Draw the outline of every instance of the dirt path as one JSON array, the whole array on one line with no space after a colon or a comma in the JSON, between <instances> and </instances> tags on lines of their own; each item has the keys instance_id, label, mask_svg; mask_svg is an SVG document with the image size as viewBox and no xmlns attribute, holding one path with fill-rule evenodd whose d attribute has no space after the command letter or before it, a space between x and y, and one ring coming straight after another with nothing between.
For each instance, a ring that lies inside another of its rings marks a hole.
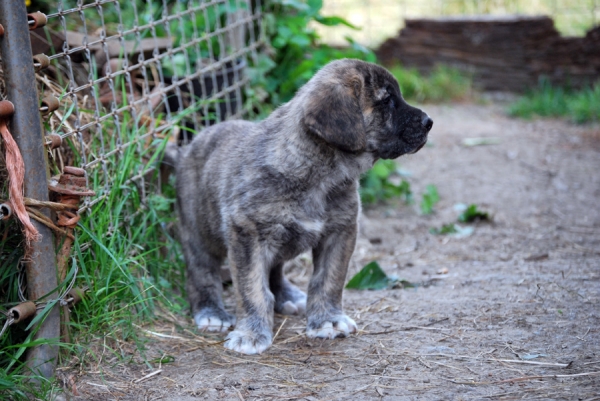
<instances>
[{"instance_id":1,"label":"dirt path","mask_svg":"<svg viewBox=\"0 0 600 401\"><path fill-rule=\"evenodd\" d=\"M420 284L416 289L345 292L346 310L359 323L360 333L350 338L331 341L309 340L303 334L304 318L276 316L277 335L273 347L261 356L241 356L195 334L190 322L169 318L145 329L172 337L150 336L147 356L171 363L111 365L109 360L83 375L69 369L61 370L62 377L74 379L81 400L193 400L197 399L266 400L366 400L576 399L600 399L600 151L600 128L578 127L559 121L525 121L506 118L499 106L459 105L424 107L436 122L431 137L433 145L410 157L399 160L403 168L413 173L410 180L418 201L427 183L437 185L441 200L433 217L419 216L416 206L393 205L366 210L351 274L371 260L377 260L387 273ZM428 229L457 220L456 203L474 203L493 214L493 224L478 224L472 236L460 239L431 235ZM470 147L462 146L464 137L498 137L499 144ZM305 286L307 273L293 265L290 272L295 281ZM140 382L133 382L159 369L163 371Z\"/></svg>"}]
</instances>

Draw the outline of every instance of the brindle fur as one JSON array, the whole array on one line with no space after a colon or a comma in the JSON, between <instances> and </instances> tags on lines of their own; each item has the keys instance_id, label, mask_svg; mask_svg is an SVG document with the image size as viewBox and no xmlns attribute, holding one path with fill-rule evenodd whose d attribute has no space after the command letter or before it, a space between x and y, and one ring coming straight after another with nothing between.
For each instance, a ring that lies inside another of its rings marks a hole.
<instances>
[{"instance_id":1,"label":"brindle fur","mask_svg":"<svg viewBox=\"0 0 600 401\"><path fill-rule=\"evenodd\" d=\"M180 222L180 235L188 270L187 288L194 319L201 330L226 331L235 325L235 330L229 333L224 347L248 354L263 352L272 342L273 311L290 314L307 312L307 336L326 338L345 336L356 331L356 324L342 312L342 293L349 262L355 246L359 211L358 178L380 158L392 159L407 153L414 153L425 144L432 122L426 114L404 102L396 80L381 66L349 59L330 63L317 73L288 103L281 106L262 122L231 121L218 124L203 131L188 146L168 151L176 166L177 186L177 206ZM282 271L284 262L312 249L314 269L308 288L308 297L285 278ZM226 257L229 261L237 303L237 319L223 309L220 267Z\"/></svg>"}]
</instances>

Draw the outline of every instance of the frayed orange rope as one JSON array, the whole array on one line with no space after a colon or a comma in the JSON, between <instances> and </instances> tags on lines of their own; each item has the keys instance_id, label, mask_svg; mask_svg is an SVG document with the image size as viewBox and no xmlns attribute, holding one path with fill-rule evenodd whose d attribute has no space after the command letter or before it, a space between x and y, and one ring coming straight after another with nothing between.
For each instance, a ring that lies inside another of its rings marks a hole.
<instances>
[{"instance_id":1,"label":"frayed orange rope","mask_svg":"<svg viewBox=\"0 0 600 401\"><path fill-rule=\"evenodd\" d=\"M23 159L17 145L9 131L5 121L0 119L0 133L4 142L6 153L6 167L9 178L9 198L13 211L24 227L24 231L26 243L26 249L30 248L31 242L39 241L42 238L37 229L32 223L26 210L24 203L23 189L24 183L24 177L25 171Z\"/></svg>"}]
</instances>

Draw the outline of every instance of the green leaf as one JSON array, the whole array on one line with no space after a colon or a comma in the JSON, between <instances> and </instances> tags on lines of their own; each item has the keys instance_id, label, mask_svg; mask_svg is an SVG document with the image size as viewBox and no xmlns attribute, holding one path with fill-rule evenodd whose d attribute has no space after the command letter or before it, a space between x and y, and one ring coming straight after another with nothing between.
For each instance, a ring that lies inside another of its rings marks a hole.
<instances>
[{"instance_id":1,"label":"green leaf","mask_svg":"<svg viewBox=\"0 0 600 401\"><path fill-rule=\"evenodd\" d=\"M381 160L374 164L371 170L375 175L377 177L381 179L387 179L394 170L394 168L390 168L389 161L394 162L390 160Z\"/></svg>"},{"instance_id":2,"label":"green leaf","mask_svg":"<svg viewBox=\"0 0 600 401\"><path fill-rule=\"evenodd\" d=\"M344 36L345 39L348 43L353 51L361 54L364 56L364 60L370 62L375 63L377 60L375 55L373 51L367 47L357 42L350 36Z\"/></svg>"},{"instance_id":3,"label":"green leaf","mask_svg":"<svg viewBox=\"0 0 600 401\"><path fill-rule=\"evenodd\" d=\"M16 387L15 383L12 382L4 379L5 378L0 378L0 389L10 389Z\"/></svg>"},{"instance_id":4,"label":"green leaf","mask_svg":"<svg viewBox=\"0 0 600 401\"><path fill-rule=\"evenodd\" d=\"M371 289L373 290L386 288L394 281L389 278L376 261L373 261L366 265L350 280L346 286L346 288L364 290Z\"/></svg>"},{"instance_id":5,"label":"green leaf","mask_svg":"<svg viewBox=\"0 0 600 401\"><path fill-rule=\"evenodd\" d=\"M45 306L42 310L41 312L36 313L35 317L34 317L26 328L25 330L27 331L29 330L40 322L44 320L49 312L56 304L59 300L58 299L54 299L52 300L47 302Z\"/></svg>"},{"instance_id":6,"label":"green leaf","mask_svg":"<svg viewBox=\"0 0 600 401\"><path fill-rule=\"evenodd\" d=\"M310 10L309 15L314 16L318 15L323 6L323 0L308 0L307 3Z\"/></svg>"},{"instance_id":7,"label":"green leaf","mask_svg":"<svg viewBox=\"0 0 600 401\"><path fill-rule=\"evenodd\" d=\"M473 227L463 227L457 224L451 223L443 225L440 229L434 228L430 228L429 233L436 235L448 235L454 238L464 238L472 235L474 231Z\"/></svg>"},{"instance_id":8,"label":"green leaf","mask_svg":"<svg viewBox=\"0 0 600 401\"><path fill-rule=\"evenodd\" d=\"M308 5L301 1L295 0L277 0L273 3L278 3L284 6L286 6L291 7L299 11L307 11L310 9L309 5Z\"/></svg>"},{"instance_id":9,"label":"green leaf","mask_svg":"<svg viewBox=\"0 0 600 401\"><path fill-rule=\"evenodd\" d=\"M400 179L397 172L398 168L397 164L392 160L380 160L375 163L373 167L362 176L360 180L360 187L359 191L361 196L361 200L363 204L369 204L395 197L404 197L405 202L411 203L412 199L412 193L408 182Z\"/></svg>"},{"instance_id":10,"label":"green leaf","mask_svg":"<svg viewBox=\"0 0 600 401\"><path fill-rule=\"evenodd\" d=\"M401 288L399 289L408 288L415 288L417 287L415 284L403 279L402 279L394 281L393 288L394 289Z\"/></svg>"},{"instance_id":11,"label":"green leaf","mask_svg":"<svg viewBox=\"0 0 600 401\"><path fill-rule=\"evenodd\" d=\"M454 223L444 224L440 229L434 228L430 228L430 230L429 230L431 234L438 235L453 234L458 232Z\"/></svg>"},{"instance_id":12,"label":"green leaf","mask_svg":"<svg viewBox=\"0 0 600 401\"><path fill-rule=\"evenodd\" d=\"M299 34L295 34L290 38L289 42L300 47L306 47L310 45L311 44L311 40L309 35L298 33Z\"/></svg>"},{"instance_id":13,"label":"green leaf","mask_svg":"<svg viewBox=\"0 0 600 401\"><path fill-rule=\"evenodd\" d=\"M352 24L343 18L336 16L331 16L327 17L319 15L317 15L314 19L318 22L326 26L333 26L344 25L355 30L360 30L360 28Z\"/></svg>"},{"instance_id":14,"label":"green leaf","mask_svg":"<svg viewBox=\"0 0 600 401\"><path fill-rule=\"evenodd\" d=\"M426 187L426 192L423 196L423 199L421 203L421 208L422 214L426 215L431 214L434 210L434 206L439 200L439 195L436 186L431 184Z\"/></svg>"},{"instance_id":15,"label":"green leaf","mask_svg":"<svg viewBox=\"0 0 600 401\"><path fill-rule=\"evenodd\" d=\"M467 223L478 221L489 220L489 214L478 209L476 204L472 204L467 207L465 211L459 215L458 219L460 222Z\"/></svg>"},{"instance_id":16,"label":"green leaf","mask_svg":"<svg viewBox=\"0 0 600 401\"><path fill-rule=\"evenodd\" d=\"M151 360L147 361L154 364L163 364L174 363L175 361L175 357L172 355L164 355L159 358L155 358Z\"/></svg>"}]
</instances>

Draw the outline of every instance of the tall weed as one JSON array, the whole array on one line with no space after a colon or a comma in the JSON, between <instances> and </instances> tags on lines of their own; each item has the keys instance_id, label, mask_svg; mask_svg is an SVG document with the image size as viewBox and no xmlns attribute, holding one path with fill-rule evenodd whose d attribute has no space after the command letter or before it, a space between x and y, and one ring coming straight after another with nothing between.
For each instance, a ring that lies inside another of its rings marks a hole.
<instances>
[{"instance_id":1,"label":"tall weed","mask_svg":"<svg viewBox=\"0 0 600 401\"><path fill-rule=\"evenodd\" d=\"M532 118L536 116L543 117L566 117L575 123L600 122L600 83L579 90L575 90L565 87L553 86L547 81L542 81L538 88L528 92L513 104L509 106L508 113L513 116L524 118Z\"/></svg>"},{"instance_id":2,"label":"tall weed","mask_svg":"<svg viewBox=\"0 0 600 401\"><path fill-rule=\"evenodd\" d=\"M127 147L115 158L114 162L106 164L106 169L95 169L90 175L90 182L100 199L83 217L79 225L81 230L74 247L79 265L83 283L90 288L86 302L75 308L73 326L80 329L80 334L109 335L119 331L124 338L134 334L133 322L151 317L157 305L163 305L176 312L182 310L186 303L183 297L184 265L179 254L179 249L170 229L175 219L173 208L175 195L172 186L166 185L161 188L154 184L160 181L157 168L166 140L157 138L150 143L134 144ZM124 121L121 128L126 141L134 141L144 134L145 128ZM112 178L109 185L103 185L106 175ZM144 177L145 181L131 179L135 176Z\"/></svg>"}]
</instances>

